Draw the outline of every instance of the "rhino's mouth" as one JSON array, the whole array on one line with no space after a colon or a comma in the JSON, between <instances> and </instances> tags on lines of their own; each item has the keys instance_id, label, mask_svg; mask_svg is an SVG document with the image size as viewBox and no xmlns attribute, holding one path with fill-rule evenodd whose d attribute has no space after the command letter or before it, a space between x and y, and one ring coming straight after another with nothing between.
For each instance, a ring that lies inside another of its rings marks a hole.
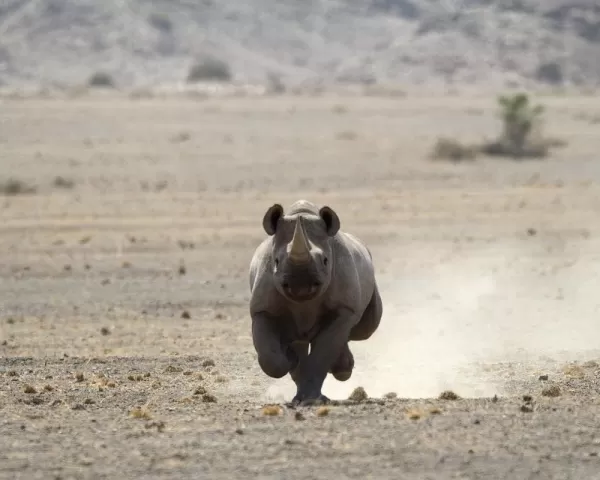
<instances>
[{"instance_id":1,"label":"rhino's mouth","mask_svg":"<svg viewBox=\"0 0 600 480\"><path fill-rule=\"evenodd\" d=\"M310 300L316 297L320 291L321 283L317 281L312 282L308 284L299 285L285 281L281 285L286 296L292 300L297 301L305 301Z\"/></svg>"}]
</instances>

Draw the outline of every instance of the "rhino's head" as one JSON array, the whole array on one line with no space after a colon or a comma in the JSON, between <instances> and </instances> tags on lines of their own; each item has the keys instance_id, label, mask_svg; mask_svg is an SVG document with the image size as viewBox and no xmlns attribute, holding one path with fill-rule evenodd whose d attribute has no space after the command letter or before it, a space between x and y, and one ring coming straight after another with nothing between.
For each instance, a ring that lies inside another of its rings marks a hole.
<instances>
[{"instance_id":1,"label":"rhino's head","mask_svg":"<svg viewBox=\"0 0 600 480\"><path fill-rule=\"evenodd\" d=\"M332 249L331 240L336 234L340 227L340 222L336 213L330 208L325 206L318 210L293 211L290 215L284 215L284 211L281 205L275 204L266 211L263 221L263 227L268 234L273 236L271 259L272 272L276 287L282 295L294 302L301 302L311 300L319 296L328 288L332 275Z\"/></svg>"}]
</instances>

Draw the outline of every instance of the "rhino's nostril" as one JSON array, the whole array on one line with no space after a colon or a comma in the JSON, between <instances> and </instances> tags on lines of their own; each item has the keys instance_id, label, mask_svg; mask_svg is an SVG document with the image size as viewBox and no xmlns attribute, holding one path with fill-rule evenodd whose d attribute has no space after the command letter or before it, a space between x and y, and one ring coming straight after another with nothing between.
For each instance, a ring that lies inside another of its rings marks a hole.
<instances>
[{"instance_id":1,"label":"rhino's nostril","mask_svg":"<svg viewBox=\"0 0 600 480\"><path fill-rule=\"evenodd\" d=\"M289 283L288 282L284 282L283 281L282 286L285 289L289 289L290 287Z\"/></svg>"}]
</instances>

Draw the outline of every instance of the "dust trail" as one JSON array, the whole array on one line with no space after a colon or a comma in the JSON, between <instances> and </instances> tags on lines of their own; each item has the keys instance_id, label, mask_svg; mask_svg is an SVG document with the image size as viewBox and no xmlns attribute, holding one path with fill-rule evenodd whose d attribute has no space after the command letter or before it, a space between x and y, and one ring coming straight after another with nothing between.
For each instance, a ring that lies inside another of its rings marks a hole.
<instances>
[{"instance_id":1,"label":"dust trail","mask_svg":"<svg viewBox=\"0 0 600 480\"><path fill-rule=\"evenodd\" d=\"M599 354L597 336L598 302L594 301L600 273L600 262L594 256L593 245L578 241L568 245L518 242L459 252L448 249L440 255L451 259L428 267L398 268L394 278L382 276L379 280L385 311L380 329L368 341L350 343L357 364L349 382L340 383L328 375L323 392L332 398L345 398L357 386L363 386L371 396L380 396L391 391L408 398L433 397L450 388L466 398L504 394L505 386L516 376L514 365L543 366L561 361L574 360L584 361ZM269 399L281 401L292 397L295 392L294 384L287 378L273 383L266 394Z\"/></svg>"}]
</instances>

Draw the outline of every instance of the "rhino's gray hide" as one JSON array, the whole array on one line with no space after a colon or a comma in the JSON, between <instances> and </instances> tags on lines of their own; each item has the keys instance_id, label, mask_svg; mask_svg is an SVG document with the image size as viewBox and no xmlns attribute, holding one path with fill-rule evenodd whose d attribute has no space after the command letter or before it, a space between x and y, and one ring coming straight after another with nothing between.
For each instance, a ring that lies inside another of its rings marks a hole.
<instances>
[{"instance_id":1,"label":"rhino's gray hide","mask_svg":"<svg viewBox=\"0 0 600 480\"><path fill-rule=\"evenodd\" d=\"M269 208L263 217L263 227L269 236L257 248L251 262L249 275L251 295L250 306L253 341L263 373L278 379L290 373L298 389L293 403L328 400L321 392L326 375L331 372L337 380L344 381L350 378L355 363L347 342L368 339L378 327L382 314L382 304L375 278L371 254L367 247L356 237L340 230L340 221L336 213L327 206L319 207L307 201L302 200L293 204L287 214L278 203Z\"/></svg>"}]
</instances>

